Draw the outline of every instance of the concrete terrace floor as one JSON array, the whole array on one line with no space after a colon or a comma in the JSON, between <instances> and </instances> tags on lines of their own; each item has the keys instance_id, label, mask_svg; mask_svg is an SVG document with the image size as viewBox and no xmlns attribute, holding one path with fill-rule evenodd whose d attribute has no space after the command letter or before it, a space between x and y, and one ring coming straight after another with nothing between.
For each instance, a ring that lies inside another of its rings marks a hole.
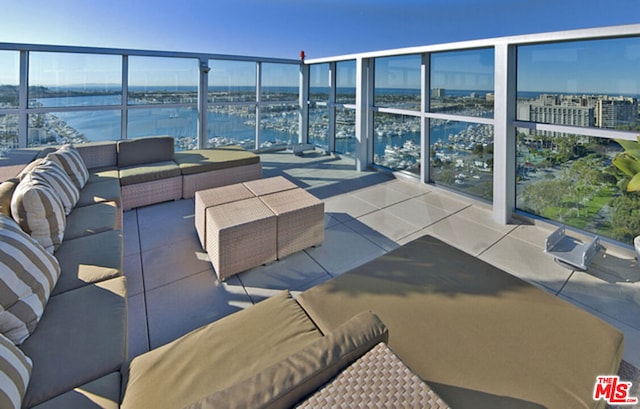
<instances>
[{"instance_id":1,"label":"concrete terrace floor","mask_svg":"<svg viewBox=\"0 0 640 409\"><path fill-rule=\"evenodd\" d=\"M509 225L496 224L487 205L432 186L399 179L381 172L356 172L351 159L310 153L301 158L285 152L261 154L263 177L282 175L325 201L325 242L321 246L308 249L267 265L258 267L220 282L199 243L194 226L194 200L183 200L139 208L124 213L125 273L128 279L129 309L129 352L131 357L164 344L194 329L258 302L284 289L289 289L294 295L356 267L422 235L429 234L527 281L611 323L625 333L625 360L640 368L640 270L632 250L606 243L587 272L568 270L543 251L545 238L556 228L544 222L517 221Z\"/></svg>"}]
</instances>

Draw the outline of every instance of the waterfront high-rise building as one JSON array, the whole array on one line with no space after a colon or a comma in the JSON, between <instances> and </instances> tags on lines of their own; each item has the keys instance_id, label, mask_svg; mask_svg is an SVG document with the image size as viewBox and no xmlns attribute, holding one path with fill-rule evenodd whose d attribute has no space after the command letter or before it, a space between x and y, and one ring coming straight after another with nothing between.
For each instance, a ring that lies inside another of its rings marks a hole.
<instances>
[{"instance_id":1,"label":"waterfront high-rise building","mask_svg":"<svg viewBox=\"0 0 640 409\"><path fill-rule=\"evenodd\" d=\"M597 126L601 128L606 128L615 129L622 125L634 124L638 122L638 104L637 99L625 97L609 97L600 99L597 102L596 108Z\"/></svg>"}]
</instances>

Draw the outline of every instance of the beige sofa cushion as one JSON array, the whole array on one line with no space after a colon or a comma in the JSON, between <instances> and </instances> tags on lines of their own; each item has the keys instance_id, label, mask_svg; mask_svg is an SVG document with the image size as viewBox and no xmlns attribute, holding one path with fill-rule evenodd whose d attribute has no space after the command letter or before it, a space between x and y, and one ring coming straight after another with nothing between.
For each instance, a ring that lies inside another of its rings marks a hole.
<instances>
[{"instance_id":1,"label":"beige sofa cushion","mask_svg":"<svg viewBox=\"0 0 640 409\"><path fill-rule=\"evenodd\" d=\"M179 166L182 174L186 175L246 165L254 164L260 162L260 157L237 146L219 147L221 148L193 150L176 152L173 159Z\"/></svg>"},{"instance_id":2,"label":"beige sofa cushion","mask_svg":"<svg viewBox=\"0 0 640 409\"><path fill-rule=\"evenodd\" d=\"M110 230L69 240L65 240L54 254L60 265L60 276L56 285L53 290L52 296L90 284L117 277L122 275L123 245L123 236L121 230Z\"/></svg>"},{"instance_id":3,"label":"beige sofa cushion","mask_svg":"<svg viewBox=\"0 0 640 409\"><path fill-rule=\"evenodd\" d=\"M20 347L32 360L34 364L31 379L24 400L26 407L33 406L113 372L118 372L126 358L127 327L126 292L126 281L124 277L120 277L98 283L89 285L51 297L36 331Z\"/></svg>"},{"instance_id":4,"label":"beige sofa cushion","mask_svg":"<svg viewBox=\"0 0 640 409\"><path fill-rule=\"evenodd\" d=\"M65 171L57 162L49 159L45 159L36 167L32 171L32 177L35 179L41 180L49 184L60 199L64 207L65 215L69 215L75 206L79 198L79 191Z\"/></svg>"},{"instance_id":5,"label":"beige sofa cushion","mask_svg":"<svg viewBox=\"0 0 640 409\"><path fill-rule=\"evenodd\" d=\"M85 185L89 177L89 173L86 165L80 154L72 145L66 144L54 152L48 154L46 158L53 160L61 166L77 188L82 189Z\"/></svg>"},{"instance_id":6,"label":"beige sofa cushion","mask_svg":"<svg viewBox=\"0 0 640 409\"><path fill-rule=\"evenodd\" d=\"M43 313L44 308L60 273L58 261L28 235L22 231L15 221L4 215L0 215L0 291L0 332L19 345L34 331Z\"/></svg>"},{"instance_id":7,"label":"beige sofa cushion","mask_svg":"<svg viewBox=\"0 0 640 409\"><path fill-rule=\"evenodd\" d=\"M12 178L0 183L0 213L11 217L11 202L12 196L20 181L16 178Z\"/></svg>"},{"instance_id":8,"label":"beige sofa cushion","mask_svg":"<svg viewBox=\"0 0 640 409\"><path fill-rule=\"evenodd\" d=\"M270 408L274 409L290 407L315 391L346 367L379 343L386 342L388 335L387 329L377 316L369 312L363 312L350 319L325 336L279 362L228 388L215 393L188 406L189 409L221 408Z\"/></svg>"},{"instance_id":9,"label":"beige sofa cushion","mask_svg":"<svg viewBox=\"0 0 640 409\"><path fill-rule=\"evenodd\" d=\"M63 205L59 197L49 184L33 177L31 173L27 173L23 178L13 194L11 206L13 217L24 231L28 233L48 251L52 253L62 242L66 225L66 218Z\"/></svg>"},{"instance_id":10,"label":"beige sofa cushion","mask_svg":"<svg viewBox=\"0 0 640 409\"><path fill-rule=\"evenodd\" d=\"M75 388L65 393L43 403L30 408L32 409L119 409L119 405L121 381L121 376L119 372L113 372L96 380Z\"/></svg>"},{"instance_id":11,"label":"beige sofa cushion","mask_svg":"<svg viewBox=\"0 0 640 409\"><path fill-rule=\"evenodd\" d=\"M21 403L27 388L32 368L32 362L26 355L7 338L0 334L0 407L6 409L17 409L21 408Z\"/></svg>"},{"instance_id":12,"label":"beige sofa cushion","mask_svg":"<svg viewBox=\"0 0 640 409\"><path fill-rule=\"evenodd\" d=\"M128 368L128 376L125 376L122 408L180 408L220 390L227 388L276 363L322 337L320 332L295 300L286 291L241 311L237 312L196 330L168 344L134 358Z\"/></svg>"},{"instance_id":13,"label":"beige sofa cushion","mask_svg":"<svg viewBox=\"0 0 640 409\"><path fill-rule=\"evenodd\" d=\"M118 204L114 202L103 202L76 208L67 218L67 222L64 237L65 241L101 232L120 228L120 221Z\"/></svg>"},{"instance_id":14,"label":"beige sofa cushion","mask_svg":"<svg viewBox=\"0 0 640 409\"><path fill-rule=\"evenodd\" d=\"M164 162L159 162L136 165L128 167L120 168L119 172L120 178L120 185L123 186L136 184L159 180L180 176L180 170L177 164L172 161L166 161Z\"/></svg>"},{"instance_id":15,"label":"beige sofa cushion","mask_svg":"<svg viewBox=\"0 0 640 409\"><path fill-rule=\"evenodd\" d=\"M538 407L557 408L598 406L592 397L595 380L599 374L616 374L623 353L623 336L617 329L588 313L485 262L429 236L424 236L338 277L304 292L297 299L323 331L330 331L355 312L371 308L389 328L389 347L452 408Z\"/></svg>"},{"instance_id":16,"label":"beige sofa cushion","mask_svg":"<svg viewBox=\"0 0 640 409\"><path fill-rule=\"evenodd\" d=\"M174 138L167 136L158 136L124 140L117 141L117 166L120 168L143 164L169 161L173 160L174 150Z\"/></svg>"},{"instance_id":17,"label":"beige sofa cushion","mask_svg":"<svg viewBox=\"0 0 640 409\"><path fill-rule=\"evenodd\" d=\"M97 203L113 201L116 202L121 207L121 193L119 180L117 178L113 179L108 179L98 182L88 182L80 192L80 197L75 207L82 207L92 205Z\"/></svg>"}]
</instances>

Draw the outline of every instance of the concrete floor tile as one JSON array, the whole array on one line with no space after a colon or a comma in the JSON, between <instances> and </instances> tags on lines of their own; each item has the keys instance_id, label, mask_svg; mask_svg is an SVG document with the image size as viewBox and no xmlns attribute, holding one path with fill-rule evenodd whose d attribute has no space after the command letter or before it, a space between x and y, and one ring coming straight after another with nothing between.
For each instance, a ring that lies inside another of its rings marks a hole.
<instances>
[{"instance_id":1,"label":"concrete floor tile","mask_svg":"<svg viewBox=\"0 0 640 409\"><path fill-rule=\"evenodd\" d=\"M378 210L378 208L353 195L342 195L325 200L325 213L330 215L337 220L341 222L346 222L357 218L374 211Z\"/></svg>"},{"instance_id":2,"label":"concrete floor tile","mask_svg":"<svg viewBox=\"0 0 640 409\"><path fill-rule=\"evenodd\" d=\"M172 242L160 247L156 247L142 253L143 273L144 281L146 289L150 290L204 271L213 271L208 256L201 247L198 241L193 239L181 240L183 241Z\"/></svg>"},{"instance_id":3,"label":"concrete floor tile","mask_svg":"<svg viewBox=\"0 0 640 409\"><path fill-rule=\"evenodd\" d=\"M425 230L430 234L474 256L478 256L488 249L502 238L503 234L462 217L452 215L429 226Z\"/></svg>"},{"instance_id":4,"label":"concrete floor tile","mask_svg":"<svg viewBox=\"0 0 640 409\"><path fill-rule=\"evenodd\" d=\"M413 224L400 217L396 216L393 212L384 209L370 213L359 218L355 221L347 223L350 228L354 223L358 222L365 225L378 232L382 235L393 241L399 239L417 231L422 227L414 224Z\"/></svg>"},{"instance_id":5,"label":"concrete floor tile","mask_svg":"<svg viewBox=\"0 0 640 409\"><path fill-rule=\"evenodd\" d=\"M391 206L385 209L400 218L420 228L424 228L441 220L448 216L448 212L419 198L413 198Z\"/></svg>"},{"instance_id":6,"label":"concrete floor tile","mask_svg":"<svg viewBox=\"0 0 640 409\"><path fill-rule=\"evenodd\" d=\"M145 299L145 295L141 293L133 296L129 296L127 300L128 326L128 349L129 359L146 352L149 350L149 340L147 326L147 320Z\"/></svg>"},{"instance_id":7,"label":"concrete floor tile","mask_svg":"<svg viewBox=\"0 0 640 409\"><path fill-rule=\"evenodd\" d=\"M133 254L123 256L123 272L127 280L127 294L130 296L139 294L144 292L144 287L142 273L142 263L140 254Z\"/></svg>"},{"instance_id":8,"label":"concrete floor tile","mask_svg":"<svg viewBox=\"0 0 640 409\"><path fill-rule=\"evenodd\" d=\"M406 200L410 199L411 196L397 190L392 189L382 184L355 191L353 195L381 209Z\"/></svg>"},{"instance_id":9,"label":"concrete floor tile","mask_svg":"<svg viewBox=\"0 0 640 409\"><path fill-rule=\"evenodd\" d=\"M542 249L522 240L508 236L502 239L479 256L479 258L520 278L533 284L543 287L553 294L557 294L567 281L572 271L560 265L549 255L544 253Z\"/></svg>"},{"instance_id":10,"label":"concrete floor tile","mask_svg":"<svg viewBox=\"0 0 640 409\"><path fill-rule=\"evenodd\" d=\"M251 305L251 301L238 280L232 277L225 282L221 282L217 280L213 271L206 271L149 291L146 297L150 344L152 349L167 343L193 330Z\"/></svg>"},{"instance_id":11,"label":"concrete floor tile","mask_svg":"<svg viewBox=\"0 0 640 409\"><path fill-rule=\"evenodd\" d=\"M343 224L338 224L325 229L325 239L323 244L319 247L308 249L305 252L309 255L328 272L333 276L341 274L349 270L384 254L384 250Z\"/></svg>"}]
</instances>

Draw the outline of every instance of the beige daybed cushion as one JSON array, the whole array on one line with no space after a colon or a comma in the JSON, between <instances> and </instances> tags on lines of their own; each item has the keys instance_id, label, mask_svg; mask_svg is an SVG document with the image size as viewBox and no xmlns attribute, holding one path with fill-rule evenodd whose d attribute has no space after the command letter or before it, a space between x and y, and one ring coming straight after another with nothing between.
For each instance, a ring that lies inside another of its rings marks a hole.
<instances>
[{"instance_id":1,"label":"beige daybed cushion","mask_svg":"<svg viewBox=\"0 0 640 409\"><path fill-rule=\"evenodd\" d=\"M187 407L190 409L239 408L271 408L275 409L290 407L318 389L345 368L379 343L388 340L387 329L377 316L370 312L363 312L352 318L325 336L297 352L241 382L198 401Z\"/></svg>"},{"instance_id":2,"label":"beige daybed cushion","mask_svg":"<svg viewBox=\"0 0 640 409\"><path fill-rule=\"evenodd\" d=\"M180 168L182 175L192 174L253 164L260 162L260 157L252 152L249 152L238 146L227 146L218 148L193 150L177 152L174 155L174 160Z\"/></svg>"},{"instance_id":3,"label":"beige daybed cushion","mask_svg":"<svg viewBox=\"0 0 640 409\"><path fill-rule=\"evenodd\" d=\"M181 408L215 392L229 387L278 362L323 336L294 299L285 291L247 309L237 312L196 330L172 342L132 359L125 376L122 409L137 409L145 407L157 409Z\"/></svg>"},{"instance_id":4,"label":"beige daybed cushion","mask_svg":"<svg viewBox=\"0 0 640 409\"><path fill-rule=\"evenodd\" d=\"M583 310L458 249L430 236L424 236L370 262L301 294L297 299L323 332L331 330L357 311L372 309L390 329L389 346L404 362L453 408L540 407L552 408L597 407L598 403L592 399L596 376L603 374L616 374L623 353L623 336L616 328Z\"/></svg>"}]
</instances>

